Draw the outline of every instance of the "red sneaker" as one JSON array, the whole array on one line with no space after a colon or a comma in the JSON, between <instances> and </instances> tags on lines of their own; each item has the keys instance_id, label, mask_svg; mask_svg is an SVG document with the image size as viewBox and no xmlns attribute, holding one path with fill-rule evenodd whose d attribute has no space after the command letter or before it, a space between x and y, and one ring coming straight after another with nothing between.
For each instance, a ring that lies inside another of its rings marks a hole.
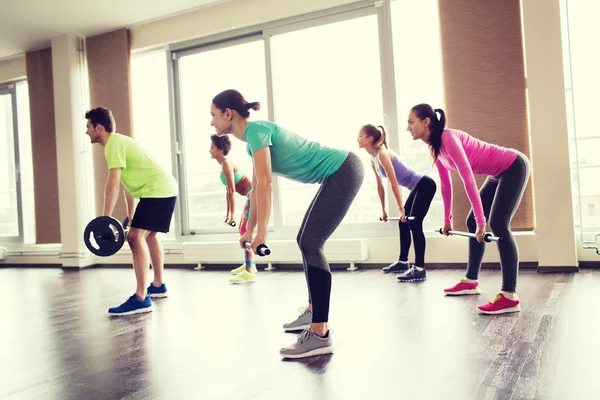
<instances>
[{"instance_id":1,"label":"red sneaker","mask_svg":"<svg viewBox=\"0 0 600 400\"><path fill-rule=\"evenodd\" d=\"M511 300L505 297L502 293L498 293L496 297L488 303L478 307L481 313L488 314L500 314L504 313L517 312L521 311L520 303L519 300Z\"/></svg>"},{"instance_id":2,"label":"red sneaker","mask_svg":"<svg viewBox=\"0 0 600 400\"><path fill-rule=\"evenodd\" d=\"M446 295L466 295L479 294L481 293L478 282L471 283L466 281L463 277L459 283L452 287L444 290Z\"/></svg>"}]
</instances>

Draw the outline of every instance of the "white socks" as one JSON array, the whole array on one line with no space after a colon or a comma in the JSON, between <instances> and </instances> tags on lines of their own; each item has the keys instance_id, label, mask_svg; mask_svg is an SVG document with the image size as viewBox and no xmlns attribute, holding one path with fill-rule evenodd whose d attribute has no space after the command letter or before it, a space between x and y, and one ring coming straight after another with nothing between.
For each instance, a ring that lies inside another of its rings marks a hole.
<instances>
[{"instance_id":1,"label":"white socks","mask_svg":"<svg viewBox=\"0 0 600 400\"><path fill-rule=\"evenodd\" d=\"M516 293L511 293L504 291L499 292L504 295L507 299L515 301L519 299Z\"/></svg>"}]
</instances>

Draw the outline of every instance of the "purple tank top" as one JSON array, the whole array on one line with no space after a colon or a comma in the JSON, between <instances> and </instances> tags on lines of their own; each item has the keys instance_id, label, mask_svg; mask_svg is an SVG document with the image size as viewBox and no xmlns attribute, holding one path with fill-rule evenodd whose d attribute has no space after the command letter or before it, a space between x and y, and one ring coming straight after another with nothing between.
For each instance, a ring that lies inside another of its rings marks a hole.
<instances>
[{"instance_id":1,"label":"purple tank top","mask_svg":"<svg viewBox=\"0 0 600 400\"><path fill-rule=\"evenodd\" d=\"M402 186L407 188L412 191L416 186L423 176L423 175L407 167L396 157L393 157L392 163L398 184ZM376 150L376 157L373 159L376 164L376 171L380 177L387 177L384 167L380 164L379 159L379 149Z\"/></svg>"}]
</instances>

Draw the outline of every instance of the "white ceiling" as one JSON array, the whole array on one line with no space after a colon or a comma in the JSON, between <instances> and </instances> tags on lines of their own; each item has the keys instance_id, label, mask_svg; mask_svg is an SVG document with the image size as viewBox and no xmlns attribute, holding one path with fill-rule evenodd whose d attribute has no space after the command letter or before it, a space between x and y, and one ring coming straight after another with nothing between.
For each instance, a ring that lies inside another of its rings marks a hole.
<instances>
[{"instance_id":1,"label":"white ceiling","mask_svg":"<svg viewBox=\"0 0 600 400\"><path fill-rule=\"evenodd\" d=\"M170 15L188 11L223 1L223 0L61 0L0 0L0 59L31 50L47 46L52 38L68 33L81 36L88 36L109 31L155 19L160 19Z\"/></svg>"}]
</instances>

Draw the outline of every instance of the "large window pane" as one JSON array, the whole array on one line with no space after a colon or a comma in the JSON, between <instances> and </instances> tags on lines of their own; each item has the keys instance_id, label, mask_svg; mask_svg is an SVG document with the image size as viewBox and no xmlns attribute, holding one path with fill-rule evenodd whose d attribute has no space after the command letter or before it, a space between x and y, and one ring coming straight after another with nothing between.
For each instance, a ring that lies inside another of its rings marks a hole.
<instances>
[{"instance_id":1,"label":"large window pane","mask_svg":"<svg viewBox=\"0 0 600 400\"><path fill-rule=\"evenodd\" d=\"M597 97L600 90L600 81L597 70L596 53L590 49L595 48L599 30L595 17L600 11L600 3L583 0L567 0L561 2L563 43L565 58L565 84L570 145L570 153L574 199L575 225L581 227L583 231L598 231L600 227L599 209L600 205L600 148L600 129L596 120Z\"/></svg>"},{"instance_id":2,"label":"large window pane","mask_svg":"<svg viewBox=\"0 0 600 400\"><path fill-rule=\"evenodd\" d=\"M375 223L381 214L374 176L369 166L369 155L363 150L358 149L356 141L360 127L368 123L382 124L383 115L381 75L377 15L372 15L273 36L271 40L272 69L274 98L274 112L276 122L303 137L317 141L327 146L355 151L363 159L366 172L364 184L343 223ZM285 179L279 179L283 223L289 225L299 225L317 189L319 185L305 185Z\"/></svg>"},{"instance_id":3,"label":"large window pane","mask_svg":"<svg viewBox=\"0 0 600 400\"><path fill-rule=\"evenodd\" d=\"M4 94L0 93L0 165L3 165L0 169L0 238L15 237L19 236L17 192L14 141L13 113L12 96L10 93Z\"/></svg>"},{"instance_id":4,"label":"large window pane","mask_svg":"<svg viewBox=\"0 0 600 400\"><path fill-rule=\"evenodd\" d=\"M35 203L33 173L32 151L30 121L29 94L27 81L23 81L16 84L17 108L18 131L20 176L21 182L21 194L23 214L23 223L24 243L35 243Z\"/></svg>"},{"instance_id":5,"label":"large window pane","mask_svg":"<svg viewBox=\"0 0 600 400\"><path fill-rule=\"evenodd\" d=\"M167 64L165 51L133 56L131 61L132 79L132 99L134 136L161 164L167 171L172 171L172 160L168 87Z\"/></svg>"},{"instance_id":6,"label":"large window pane","mask_svg":"<svg viewBox=\"0 0 600 400\"><path fill-rule=\"evenodd\" d=\"M179 59L179 87L181 99L182 129L185 146L184 152L186 179L189 223L191 231L223 229L227 208L225 187L220 180L221 166L210 157L209 151L211 143L210 137L214 132L214 128L210 126L210 108L213 96L226 89L235 89L241 92L248 101L261 101L260 112L251 112L250 120L268 119L264 42L259 40L215 49L185 56ZM245 144L230 135L232 149L228 156L231 161L251 178L252 174L252 160L247 154ZM236 220L240 216L246 197L235 196Z\"/></svg>"},{"instance_id":7,"label":"large window pane","mask_svg":"<svg viewBox=\"0 0 600 400\"><path fill-rule=\"evenodd\" d=\"M423 223L426 231L440 227L443 220L443 207L437 170L433 166L427 145L421 141L414 141L406 130L409 111L415 105L421 103L431 104L433 108L444 108L444 88L437 0L422 0L416 1L396 0L391 2L394 66L399 129L400 157L407 166L432 177L439 186L427 217ZM422 29L422 20L414 16L427 15L427 29ZM403 194L406 199L408 192L405 188Z\"/></svg>"},{"instance_id":8,"label":"large window pane","mask_svg":"<svg viewBox=\"0 0 600 400\"><path fill-rule=\"evenodd\" d=\"M133 136L138 141L150 152L167 171L172 171L172 154L168 86L167 62L165 52L155 52L146 54L134 56L131 61L133 124ZM175 221L173 217L167 237L175 237Z\"/></svg>"}]
</instances>

